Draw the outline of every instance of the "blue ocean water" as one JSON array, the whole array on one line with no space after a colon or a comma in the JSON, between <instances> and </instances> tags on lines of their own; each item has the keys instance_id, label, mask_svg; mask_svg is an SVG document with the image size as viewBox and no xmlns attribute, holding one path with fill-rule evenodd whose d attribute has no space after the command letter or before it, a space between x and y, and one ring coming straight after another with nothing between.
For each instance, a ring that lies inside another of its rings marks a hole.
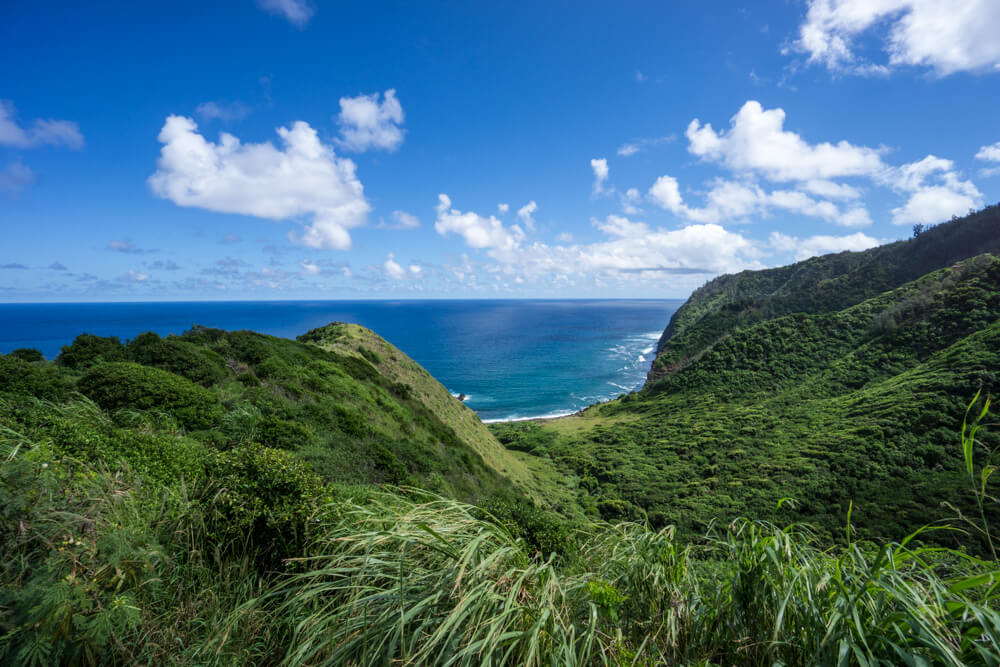
<instances>
[{"instance_id":1,"label":"blue ocean water","mask_svg":"<svg viewBox=\"0 0 1000 667\"><path fill-rule=\"evenodd\" d=\"M552 300L408 301L334 301L0 304L0 353L23 347L35 347L50 359L82 332L128 339L149 330L162 334L180 333L196 324L233 330L246 329L291 338L333 321L354 322L372 329L416 360L455 394L467 394L467 404L485 420L503 420L569 414L597 401L608 399L641 386L653 357L653 347L681 300Z\"/></svg>"}]
</instances>

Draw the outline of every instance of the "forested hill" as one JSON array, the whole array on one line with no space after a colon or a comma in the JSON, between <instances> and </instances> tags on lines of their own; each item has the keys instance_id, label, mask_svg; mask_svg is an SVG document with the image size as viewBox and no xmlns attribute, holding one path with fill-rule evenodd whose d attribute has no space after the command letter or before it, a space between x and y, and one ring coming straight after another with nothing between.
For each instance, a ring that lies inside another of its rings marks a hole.
<instances>
[{"instance_id":1,"label":"forested hill","mask_svg":"<svg viewBox=\"0 0 1000 667\"><path fill-rule=\"evenodd\" d=\"M867 251L816 258L787 267L718 278L696 292L672 320L651 377L642 390L563 419L542 423L491 427L508 446L548 457L564 472L579 477L578 504L606 519L647 518L655 525L673 525L699 534L720 517L741 516L808 522L829 536L840 530L853 503L852 524L864 534L881 539L900 539L918 528L955 514L941 503L952 502L967 484L956 439L967 404L977 394L1000 393L1000 259L989 251L1000 250L1000 207L992 208L928 230L911 240Z\"/></svg>"},{"instance_id":2,"label":"forested hill","mask_svg":"<svg viewBox=\"0 0 1000 667\"><path fill-rule=\"evenodd\" d=\"M720 276L697 290L673 316L658 345L657 354L649 375L649 385L697 357L715 342L741 327L790 313L820 313L835 312L900 286L930 272L983 253L1000 254L1000 205L994 205L965 217L929 228L909 240L892 243L861 252L845 252L817 257L779 268Z\"/></svg>"}]
</instances>

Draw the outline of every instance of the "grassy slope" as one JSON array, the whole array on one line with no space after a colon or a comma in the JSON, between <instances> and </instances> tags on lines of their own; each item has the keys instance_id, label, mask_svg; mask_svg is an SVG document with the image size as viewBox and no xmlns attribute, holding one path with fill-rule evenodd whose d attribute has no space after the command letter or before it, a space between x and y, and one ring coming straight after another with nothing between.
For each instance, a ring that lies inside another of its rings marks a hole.
<instances>
[{"instance_id":1,"label":"grassy slope","mask_svg":"<svg viewBox=\"0 0 1000 667\"><path fill-rule=\"evenodd\" d=\"M548 461L518 455L502 446L474 412L453 396L421 366L373 331L355 324L334 323L310 332L300 338L327 350L368 360L375 366L381 375L393 383L402 383L411 388L411 395L456 433L459 439L477 452L488 466L537 500L549 500L560 495L559 485L561 480Z\"/></svg>"},{"instance_id":2,"label":"grassy slope","mask_svg":"<svg viewBox=\"0 0 1000 667\"><path fill-rule=\"evenodd\" d=\"M543 422L515 438L505 434L505 426L494 429L511 448L546 440L542 454L579 479L578 498L581 506L610 520L647 515L656 524L672 524L697 533L717 517L744 516L811 521L828 534L841 529L850 503L855 502L854 521L866 535L895 538L950 513L939 504L954 497L961 483L954 439L965 405L981 385L987 391L1000 389L1000 260L986 254L963 262L961 255L1000 244L1000 219L995 208L876 253L850 253L765 272L724 278L700 290L671 323L671 336L662 347L661 370L641 392L565 419ZM931 262L931 254L947 267L914 280L903 280ZM789 495L796 501L778 508L778 500Z\"/></svg>"}]
</instances>

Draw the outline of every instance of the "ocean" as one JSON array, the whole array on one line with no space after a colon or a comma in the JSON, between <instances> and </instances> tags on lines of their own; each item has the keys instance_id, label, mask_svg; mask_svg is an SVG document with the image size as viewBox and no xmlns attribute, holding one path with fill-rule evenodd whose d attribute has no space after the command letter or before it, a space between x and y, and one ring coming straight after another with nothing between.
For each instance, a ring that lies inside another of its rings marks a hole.
<instances>
[{"instance_id":1,"label":"ocean","mask_svg":"<svg viewBox=\"0 0 1000 667\"><path fill-rule=\"evenodd\" d=\"M565 415L641 386L651 363L655 344L681 300L403 300L397 301L159 302L131 303L0 304L0 353L31 346L51 359L80 332L129 339L143 332L180 333L195 324L232 330L247 329L290 338L333 321L353 322L371 328L422 365L454 394L466 394L466 402L485 422Z\"/></svg>"}]
</instances>

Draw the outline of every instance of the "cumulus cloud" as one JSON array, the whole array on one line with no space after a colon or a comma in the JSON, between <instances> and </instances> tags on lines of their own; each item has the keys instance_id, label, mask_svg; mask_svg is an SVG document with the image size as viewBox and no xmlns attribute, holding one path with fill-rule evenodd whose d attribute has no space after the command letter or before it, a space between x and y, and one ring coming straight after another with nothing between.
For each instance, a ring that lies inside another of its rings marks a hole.
<instances>
[{"instance_id":1,"label":"cumulus cloud","mask_svg":"<svg viewBox=\"0 0 1000 667\"><path fill-rule=\"evenodd\" d=\"M406 272L401 265L394 261L394 254L390 252L383 264L383 269L388 276L396 280L401 280L406 276Z\"/></svg>"},{"instance_id":2,"label":"cumulus cloud","mask_svg":"<svg viewBox=\"0 0 1000 667\"><path fill-rule=\"evenodd\" d=\"M900 66L930 67L941 77L960 71L973 71L1000 67L1000 40L996 39L996 26L1000 24L1000 2L989 0L808 0L809 8L792 48L808 55L808 62L821 64L836 72L863 74L882 74ZM856 40L868 33L876 33L888 57L887 61L874 62L857 53Z\"/></svg>"},{"instance_id":3,"label":"cumulus cloud","mask_svg":"<svg viewBox=\"0 0 1000 667\"><path fill-rule=\"evenodd\" d=\"M796 261L823 254L846 251L861 251L880 245L879 241L860 232L851 235L839 236L818 235L802 239L777 232L772 232L769 239L770 246L777 251L791 253Z\"/></svg>"},{"instance_id":4,"label":"cumulus cloud","mask_svg":"<svg viewBox=\"0 0 1000 667\"><path fill-rule=\"evenodd\" d=\"M604 184L607 180L609 176L609 169L606 158L591 159L590 164L594 173L593 192L596 195L604 192Z\"/></svg>"},{"instance_id":5,"label":"cumulus cloud","mask_svg":"<svg viewBox=\"0 0 1000 667\"><path fill-rule=\"evenodd\" d=\"M898 166L887 164L883 159L884 149L855 145L846 141L810 143L797 134L784 129L785 112L781 109L766 109L751 99L732 118L728 129L719 131L695 118L686 131L689 152L734 173L735 179L716 178L710 184L701 207L692 206L685 202L676 178L665 174L648 190L648 198L657 205L691 222L711 223L766 216L777 210L820 219L840 226L859 227L870 225L873 221L863 201L862 188L834 179L861 178L906 196L908 201L891 211L894 224L938 222L982 204L982 195L972 182L962 177L952 161L930 155L922 160ZM760 178L781 184L785 187L768 191L758 183ZM988 155L990 147L983 147L980 152Z\"/></svg>"},{"instance_id":6,"label":"cumulus cloud","mask_svg":"<svg viewBox=\"0 0 1000 667\"><path fill-rule=\"evenodd\" d=\"M362 152L371 149L395 150L403 142L404 134L400 126L404 121L404 112L393 88L385 91L382 102L378 101L381 94L361 95L351 98L340 98L339 102L341 109L338 120L341 130L341 137L337 143L346 149L357 152Z\"/></svg>"},{"instance_id":7,"label":"cumulus cloud","mask_svg":"<svg viewBox=\"0 0 1000 667\"><path fill-rule=\"evenodd\" d=\"M738 220L753 216L766 216L771 210L776 209L822 219L841 226L854 227L870 225L872 221L866 209L857 203L844 209L829 201L817 200L799 190L776 190L768 192L755 184L716 179L705 197L705 205L701 207L691 207L684 202L677 180L673 176L663 175L653 184L648 193L651 201L678 216L693 222L716 223L728 220Z\"/></svg>"},{"instance_id":8,"label":"cumulus cloud","mask_svg":"<svg viewBox=\"0 0 1000 667\"><path fill-rule=\"evenodd\" d=\"M983 161L996 162L1000 162L1000 141L991 145L985 145L981 147L975 155L975 158Z\"/></svg>"},{"instance_id":9,"label":"cumulus cloud","mask_svg":"<svg viewBox=\"0 0 1000 667\"><path fill-rule=\"evenodd\" d=\"M76 122L62 120L44 119L35 119L30 127L21 127L16 120L16 109L10 101L0 99L0 145L4 145L24 149L34 148L45 145L64 146L73 149L81 149L84 145L84 139Z\"/></svg>"},{"instance_id":10,"label":"cumulus cloud","mask_svg":"<svg viewBox=\"0 0 1000 667\"><path fill-rule=\"evenodd\" d=\"M750 100L732 117L729 130L717 133L710 124L701 124L698 119L692 120L686 131L691 153L705 160L719 163L734 171L753 171L771 180L782 182L820 180L850 176L873 175L883 168L880 150L851 144L847 142L810 144L797 134L783 129L785 113L781 108L765 110L759 102Z\"/></svg>"},{"instance_id":11,"label":"cumulus cloud","mask_svg":"<svg viewBox=\"0 0 1000 667\"><path fill-rule=\"evenodd\" d=\"M440 234L455 233L461 235L468 246L486 250L489 257L498 262L494 270L508 273L513 271L524 277L556 279L570 275L625 275L659 273L682 273L713 274L763 266L758 262L759 250L753 242L716 224L689 225L679 230L652 229L645 223L614 215L592 223L607 236L607 240L586 244L571 244L573 237L566 233L560 234L557 246L539 242L526 244L524 234L517 225L506 227L495 217L486 218L474 212L462 212L452 208L451 201L446 195L440 195L436 228ZM458 270L464 281L470 274L471 266Z\"/></svg>"},{"instance_id":12,"label":"cumulus cloud","mask_svg":"<svg viewBox=\"0 0 1000 667\"><path fill-rule=\"evenodd\" d=\"M199 117L206 121L215 120L220 120L226 122L240 120L249 114L250 108L239 102L225 103L209 101L200 104L196 107L195 112Z\"/></svg>"},{"instance_id":13,"label":"cumulus cloud","mask_svg":"<svg viewBox=\"0 0 1000 667\"><path fill-rule=\"evenodd\" d=\"M301 267L304 274L311 276L318 275L321 270L319 265L313 261L304 259L299 262L299 266Z\"/></svg>"},{"instance_id":14,"label":"cumulus cloud","mask_svg":"<svg viewBox=\"0 0 1000 667\"><path fill-rule=\"evenodd\" d=\"M487 218L470 211L464 213L452 207L451 199L445 194L440 194L435 225L435 230L442 236L452 233L459 234L470 248L489 249L508 252L514 250L526 238L523 231L517 224L506 228L501 221L494 216Z\"/></svg>"},{"instance_id":15,"label":"cumulus cloud","mask_svg":"<svg viewBox=\"0 0 1000 667\"><path fill-rule=\"evenodd\" d=\"M595 226L608 236L608 240L578 245L551 245L536 243L521 248L518 253L506 258L507 263L515 265L523 275L534 278L539 276L592 275L626 275L660 273L686 273L711 275L762 266L757 259L759 252L751 241L718 225L710 224L689 225L679 230L651 229L646 223L634 221L620 216L608 216L604 221L594 221Z\"/></svg>"},{"instance_id":16,"label":"cumulus cloud","mask_svg":"<svg viewBox=\"0 0 1000 667\"><path fill-rule=\"evenodd\" d=\"M17 195L26 187L31 185L36 182L36 177L33 171L18 160L15 160L4 167L0 172L0 194L11 196Z\"/></svg>"},{"instance_id":17,"label":"cumulus cloud","mask_svg":"<svg viewBox=\"0 0 1000 667\"><path fill-rule=\"evenodd\" d=\"M297 27L302 29L314 15L315 11L307 0L257 0L258 7L267 12L284 18Z\"/></svg>"},{"instance_id":18,"label":"cumulus cloud","mask_svg":"<svg viewBox=\"0 0 1000 667\"><path fill-rule=\"evenodd\" d=\"M497 206L499 213L503 214L508 212L509 210L509 204L507 203L501 203L497 205Z\"/></svg>"},{"instance_id":19,"label":"cumulus cloud","mask_svg":"<svg viewBox=\"0 0 1000 667\"><path fill-rule=\"evenodd\" d=\"M279 149L269 142L245 144L229 133L221 133L218 144L205 140L192 118L169 116L158 137L163 146L157 165L159 169L147 180L153 193L180 206L195 207L218 212L240 214L278 221L304 218L310 220L300 238L290 234L292 240L314 248L345 250L351 247L351 239L348 230L364 223L370 207L364 196L362 183L356 178L354 161L336 156L332 147L322 143L313 128L301 120L276 130L284 145Z\"/></svg>"},{"instance_id":20,"label":"cumulus cloud","mask_svg":"<svg viewBox=\"0 0 1000 667\"><path fill-rule=\"evenodd\" d=\"M909 194L909 198L905 204L891 210L893 224L901 225L914 223L929 224L943 221L954 215L960 215L982 204L982 195L976 186L970 181L962 179L952 161L930 155L922 160L888 170L880 177L883 182L897 191Z\"/></svg>"},{"instance_id":21,"label":"cumulus cloud","mask_svg":"<svg viewBox=\"0 0 1000 667\"><path fill-rule=\"evenodd\" d=\"M534 230L535 226L535 221L532 215L538 209L536 202L533 200L519 209L517 212L517 216L524 224L528 230Z\"/></svg>"}]
</instances>

